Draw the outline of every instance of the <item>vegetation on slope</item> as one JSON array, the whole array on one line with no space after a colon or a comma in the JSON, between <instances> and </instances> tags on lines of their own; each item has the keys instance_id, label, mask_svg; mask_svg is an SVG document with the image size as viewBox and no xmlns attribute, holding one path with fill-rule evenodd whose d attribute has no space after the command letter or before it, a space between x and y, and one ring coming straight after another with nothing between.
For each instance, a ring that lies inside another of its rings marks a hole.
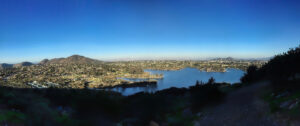
<instances>
[{"instance_id":1,"label":"vegetation on slope","mask_svg":"<svg viewBox=\"0 0 300 126\"><path fill-rule=\"evenodd\" d=\"M273 58L266 64L259 68L252 66L248 68L247 73L241 80L244 83L249 83L258 81L262 80L266 80L270 81L271 85L271 89L266 91L264 98L270 104L271 112L279 112L283 115L289 118L300 119L300 108L299 104L300 100L300 66L299 68L300 60L300 45L299 47L293 48L286 52L282 54L277 55Z\"/></svg>"},{"instance_id":2,"label":"vegetation on slope","mask_svg":"<svg viewBox=\"0 0 300 126\"><path fill-rule=\"evenodd\" d=\"M219 89L222 87L230 87L230 84L218 84L213 82L213 79L209 84L199 83L196 85L189 88L173 88L167 89L153 93L140 93L129 96L123 96L118 93L112 92L100 91L81 89L59 89L55 88L43 89L19 89L3 87L0 88L0 124L35 125L105 125L115 125L119 124L126 125L148 125L150 121L154 121L159 124L176 125L191 125L196 117L196 113L200 111L203 107L220 102L225 94Z\"/></svg>"}]
</instances>

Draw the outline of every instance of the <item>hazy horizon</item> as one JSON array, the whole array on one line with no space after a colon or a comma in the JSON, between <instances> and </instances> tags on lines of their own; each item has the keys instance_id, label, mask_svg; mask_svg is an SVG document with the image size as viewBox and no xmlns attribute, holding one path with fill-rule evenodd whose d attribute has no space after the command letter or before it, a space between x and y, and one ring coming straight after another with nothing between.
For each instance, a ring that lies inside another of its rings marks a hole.
<instances>
[{"instance_id":1,"label":"hazy horizon","mask_svg":"<svg viewBox=\"0 0 300 126\"><path fill-rule=\"evenodd\" d=\"M95 58L82 55L78 54L75 54L71 55L62 57L46 58L45 58L38 60L34 61L29 60L25 60L17 62L1 62L0 60L0 64L4 63L11 64L15 64L23 62L30 62L36 64L40 62L45 59L52 60L50 59L59 58L67 58L74 55L84 56L84 57L93 59L106 62L110 62L127 61L136 61L153 60L161 60L161 61L165 60L169 60L186 61L190 60L193 61L210 60L220 58L232 58L238 60L268 60L274 56L270 57L252 58L240 58L228 56L224 57L131 57L113 58Z\"/></svg>"},{"instance_id":2,"label":"hazy horizon","mask_svg":"<svg viewBox=\"0 0 300 126\"><path fill-rule=\"evenodd\" d=\"M297 47L300 43L299 35L300 33L300 2L295 0L278 1L260 0L219 0L189 0L191 1L177 0L172 1L164 0L110 0L88 1L34 0L0 0L0 63L16 63L25 61L36 62L46 58L48 59L66 57L76 54L100 60L137 59L201 59L206 58L229 57L240 58L244 59L251 58L262 58L271 57L275 55L286 51L290 48Z\"/></svg>"}]
</instances>

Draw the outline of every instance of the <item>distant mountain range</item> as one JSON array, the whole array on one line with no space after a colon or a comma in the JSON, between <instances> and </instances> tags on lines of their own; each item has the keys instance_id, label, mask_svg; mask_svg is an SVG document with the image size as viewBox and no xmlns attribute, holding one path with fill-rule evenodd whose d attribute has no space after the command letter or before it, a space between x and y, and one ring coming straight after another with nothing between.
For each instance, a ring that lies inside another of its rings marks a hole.
<instances>
[{"instance_id":1,"label":"distant mountain range","mask_svg":"<svg viewBox=\"0 0 300 126\"><path fill-rule=\"evenodd\" d=\"M12 68L13 66L13 64L2 63L1 65L0 63L0 69L7 68Z\"/></svg>"},{"instance_id":2,"label":"distant mountain range","mask_svg":"<svg viewBox=\"0 0 300 126\"><path fill-rule=\"evenodd\" d=\"M58 58L50 59L45 59L39 62L38 65L53 64L99 64L104 62L99 60L88 58L83 56L77 55L73 55L66 58ZM34 65L34 63L28 62L21 62L23 63L13 64L8 64L6 63L0 64L0 69L7 68L19 67L24 66L29 66ZM272 57L268 58L246 59L237 59L230 57L226 57L228 58L214 58L209 60L227 61L242 60L268 60Z\"/></svg>"},{"instance_id":3,"label":"distant mountain range","mask_svg":"<svg viewBox=\"0 0 300 126\"><path fill-rule=\"evenodd\" d=\"M226 57L228 58L215 58L211 60L213 60L226 61L232 61L237 60L231 57Z\"/></svg>"},{"instance_id":4,"label":"distant mountain range","mask_svg":"<svg viewBox=\"0 0 300 126\"><path fill-rule=\"evenodd\" d=\"M0 64L0 69L7 68L20 67L24 66L28 66L35 65L33 63L29 62L20 62L22 63L14 64L10 64L4 63Z\"/></svg>"},{"instance_id":5,"label":"distant mountain range","mask_svg":"<svg viewBox=\"0 0 300 126\"><path fill-rule=\"evenodd\" d=\"M88 58L83 56L77 55L72 55L72 56L65 58L55 58L50 60L46 59L42 60L39 64L41 65L46 64L98 64L104 62L99 60Z\"/></svg>"},{"instance_id":6,"label":"distant mountain range","mask_svg":"<svg viewBox=\"0 0 300 126\"><path fill-rule=\"evenodd\" d=\"M242 59L229 57L225 57L227 58L214 58L210 60L226 61L231 61L240 60L247 61L262 60L269 60L273 57L259 58L246 58Z\"/></svg>"},{"instance_id":7,"label":"distant mountain range","mask_svg":"<svg viewBox=\"0 0 300 126\"><path fill-rule=\"evenodd\" d=\"M65 58L55 58L50 60L46 59L45 59L38 63L38 65L53 64L96 64L103 63L103 61L101 61L93 59L78 55L72 55L72 56ZM29 62L21 62L23 63L14 64L10 64L4 63L0 64L0 69L7 68L12 68L16 67L29 66L34 65L33 63Z\"/></svg>"}]
</instances>

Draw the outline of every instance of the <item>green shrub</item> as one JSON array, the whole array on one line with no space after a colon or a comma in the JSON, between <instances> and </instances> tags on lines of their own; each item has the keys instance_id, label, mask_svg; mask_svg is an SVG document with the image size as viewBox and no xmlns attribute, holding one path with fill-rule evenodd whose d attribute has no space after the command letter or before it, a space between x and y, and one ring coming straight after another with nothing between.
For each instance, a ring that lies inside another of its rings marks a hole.
<instances>
[{"instance_id":1,"label":"green shrub","mask_svg":"<svg viewBox=\"0 0 300 126\"><path fill-rule=\"evenodd\" d=\"M0 113L0 123L3 122L18 123L24 123L24 122L26 118L25 114L21 113L22 112L10 111L4 111Z\"/></svg>"}]
</instances>

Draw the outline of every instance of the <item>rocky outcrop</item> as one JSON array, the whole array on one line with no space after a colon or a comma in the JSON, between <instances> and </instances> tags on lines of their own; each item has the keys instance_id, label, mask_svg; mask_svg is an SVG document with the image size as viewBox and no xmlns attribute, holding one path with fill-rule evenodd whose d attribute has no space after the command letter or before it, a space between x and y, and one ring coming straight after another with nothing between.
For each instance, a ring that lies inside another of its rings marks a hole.
<instances>
[{"instance_id":1,"label":"rocky outcrop","mask_svg":"<svg viewBox=\"0 0 300 126\"><path fill-rule=\"evenodd\" d=\"M48 63L50 61L47 59L42 60L39 64L42 65Z\"/></svg>"}]
</instances>

